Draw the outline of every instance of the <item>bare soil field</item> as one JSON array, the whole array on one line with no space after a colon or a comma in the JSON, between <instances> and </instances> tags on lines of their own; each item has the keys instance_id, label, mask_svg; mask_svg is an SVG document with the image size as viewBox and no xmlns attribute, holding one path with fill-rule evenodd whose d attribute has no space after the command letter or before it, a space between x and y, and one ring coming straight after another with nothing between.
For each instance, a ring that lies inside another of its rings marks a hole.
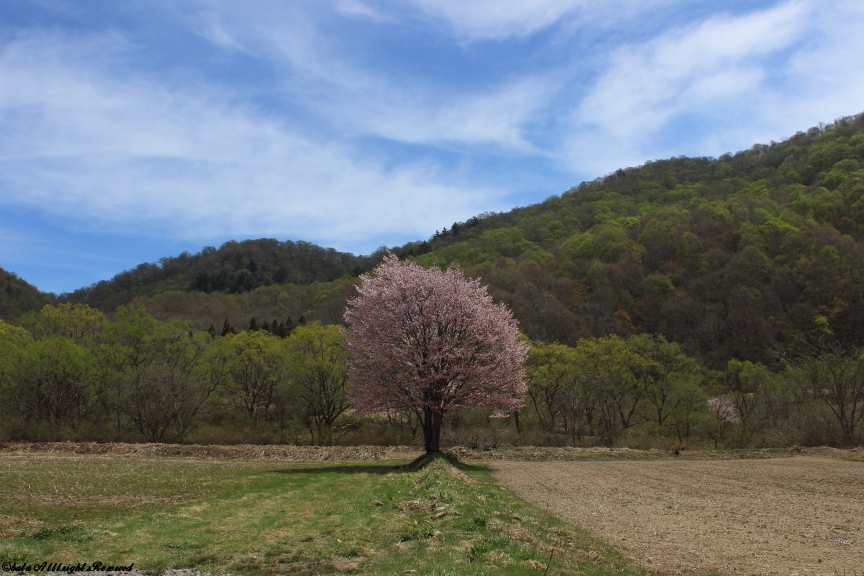
<instances>
[{"instance_id":1,"label":"bare soil field","mask_svg":"<svg viewBox=\"0 0 864 576\"><path fill-rule=\"evenodd\" d=\"M789 457L709 461L674 459L607 461L490 461L496 479L526 500L551 512L555 516L593 532L650 570L667 574L780 575L864 576L864 462L813 455Z\"/></svg>"}]
</instances>

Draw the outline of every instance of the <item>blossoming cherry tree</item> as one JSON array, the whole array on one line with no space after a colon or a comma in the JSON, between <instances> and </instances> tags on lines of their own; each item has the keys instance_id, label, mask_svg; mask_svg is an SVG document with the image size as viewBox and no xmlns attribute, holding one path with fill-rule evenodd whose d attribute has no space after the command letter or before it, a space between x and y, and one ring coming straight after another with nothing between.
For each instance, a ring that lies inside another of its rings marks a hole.
<instances>
[{"instance_id":1,"label":"blossoming cherry tree","mask_svg":"<svg viewBox=\"0 0 864 576\"><path fill-rule=\"evenodd\" d=\"M524 365L529 347L520 339L517 323L504 303L495 303L478 279L468 279L457 266L443 271L434 267L428 269L390 254L371 274L363 275L358 289L359 295L349 301L344 316L349 327L347 345L351 358L350 374L356 390L355 406L367 413L390 410L411 410L421 421L427 454L440 451L440 435L445 413L479 407L493 407L497 416L504 416L523 405L527 387Z\"/></svg>"}]
</instances>

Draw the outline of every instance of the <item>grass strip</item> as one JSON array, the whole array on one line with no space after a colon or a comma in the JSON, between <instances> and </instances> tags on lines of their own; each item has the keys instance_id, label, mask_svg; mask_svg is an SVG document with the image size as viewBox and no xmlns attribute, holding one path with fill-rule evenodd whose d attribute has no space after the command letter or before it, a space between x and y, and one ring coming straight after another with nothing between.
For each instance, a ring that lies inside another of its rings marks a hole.
<instances>
[{"instance_id":1,"label":"grass strip","mask_svg":"<svg viewBox=\"0 0 864 576\"><path fill-rule=\"evenodd\" d=\"M608 545L530 505L496 484L485 466L468 466L446 456L407 463L400 461L345 463L287 463L100 456L0 456L0 561L131 564L155 574L168 567L194 567L203 571L249 575L349 573L353 574L480 575L565 574L598 576L644 574Z\"/></svg>"}]
</instances>

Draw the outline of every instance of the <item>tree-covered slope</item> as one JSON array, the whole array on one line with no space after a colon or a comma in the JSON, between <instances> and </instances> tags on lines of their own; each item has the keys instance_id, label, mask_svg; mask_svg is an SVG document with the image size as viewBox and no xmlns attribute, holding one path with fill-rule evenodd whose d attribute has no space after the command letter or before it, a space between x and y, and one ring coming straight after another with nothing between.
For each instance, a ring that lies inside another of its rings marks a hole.
<instances>
[{"instance_id":1,"label":"tree-covered slope","mask_svg":"<svg viewBox=\"0 0 864 576\"><path fill-rule=\"evenodd\" d=\"M800 133L781 143L754 146L750 150L718 158L674 158L616 172L538 204L485 218L479 226L435 239L420 260L431 265L459 262L471 274L482 276L497 297L509 302L531 338L573 343L579 338L613 333L660 332L712 366L721 366L730 357L771 363L775 349L793 345L797 339L815 330L830 331L844 343L861 345L864 336L864 114Z\"/></svg>"},{"instance_id":2,"label":"tree-covered slope","mask_svg":"<svg viewBox=\"0 0 864 576\"><path fill-rule=\"evenodd\" d=\"M730 358L772 363L777 349L789 347L813 331L827 333L852 346L864 342L864 114L800 132L784 142L763 145L717 158L672 158L621 170L531 206L454 223L431 238L392 249L399 255L442 266L458 262L470 275L481 276L496 297L510 303L525 332L534 339L574 344L579 338L608 334L661 333L712 367L720 367ZM382 256L358 257L300 242L238 241L146 265L62 297L67 301L87 303L107 311L135 298L160 318L183 317L203 328L227 318L240 329L251 317L283 319L286 315L337 322L357 273L371 269Z\"/></svg>"},{"instance_id":3,"label":"tree-covered slope","mask_svg":"<svg viewBox=\"0 0 864 576\"><path fill-rule=\"evenodd\" d=\"M0 320L12 321L25 312L41 309L46 304L53 302L53 296L41 292L35 287L20 278L14 273L0 268Z\"/></svg>"}]
</instances>

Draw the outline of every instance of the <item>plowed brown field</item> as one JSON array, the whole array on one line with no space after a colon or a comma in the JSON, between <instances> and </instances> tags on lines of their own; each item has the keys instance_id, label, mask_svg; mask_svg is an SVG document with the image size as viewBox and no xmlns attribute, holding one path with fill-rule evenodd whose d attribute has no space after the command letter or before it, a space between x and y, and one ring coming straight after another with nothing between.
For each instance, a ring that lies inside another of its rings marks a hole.
<instances>
[{"instance_id":1,"label":"plowed brown field","mask_svg":"<svg viewBox=\"0 0 864 576\"><path fill-rule=\"evenodd\" d=\"M528 501L607 540L646 568L667 574L780 575L864 576L864 463L816 456L747 460L694 461L690 460L538 462L490 461L496 479Z\"/></svg>"}]
</instances>

